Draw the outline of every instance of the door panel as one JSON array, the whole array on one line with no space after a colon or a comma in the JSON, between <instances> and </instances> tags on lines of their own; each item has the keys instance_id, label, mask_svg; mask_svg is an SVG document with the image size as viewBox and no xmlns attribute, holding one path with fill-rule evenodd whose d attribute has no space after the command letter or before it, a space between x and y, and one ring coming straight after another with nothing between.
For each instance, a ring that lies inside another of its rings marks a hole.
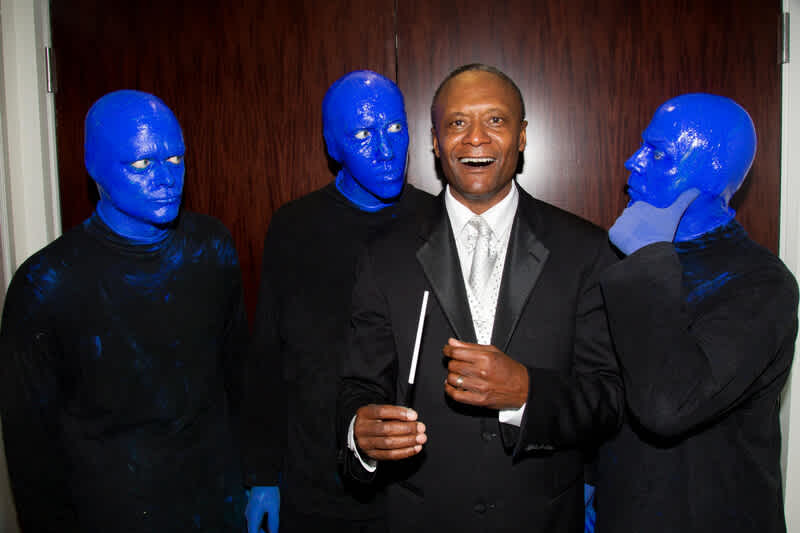
<instances>
[{"instance_id":1,"label":"door panel","mask_svg":"<svg viewBox=\"0 0 800 533\"><path fill-rule=\"evenodd\" d=\"M711 92L731 97L750 111L759 135L758 153L746 185L733 200L740 220L756 241L775 251L778 241L780 126L780 73L778 61L779 2L756 3L748 0L691 2L676 0L655 3L618 0L591 1L587 0L556 1L507 0L503 2L428 0L405 0L398 5L398 79L406 96L412 140L409 180L431 191L439 190L430 143L430 104L436 87L451 70L465 63L484 62L502 69L519 85L526 103L528 126L524 168L518 182L534 195L608 228L628 201L623 189L629 175L622 164L640 145L640 135L657 107L670 97L686 92Z\"/></svg>"}]
</instances>

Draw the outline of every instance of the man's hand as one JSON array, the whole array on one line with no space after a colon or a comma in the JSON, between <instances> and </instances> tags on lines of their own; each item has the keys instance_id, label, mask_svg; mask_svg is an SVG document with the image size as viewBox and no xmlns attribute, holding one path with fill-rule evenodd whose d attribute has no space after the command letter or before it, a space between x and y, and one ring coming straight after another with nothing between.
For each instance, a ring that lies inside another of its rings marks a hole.
<instances>
[{"instance_id":1,"label":"man's hand","mask_svg":"<svg viewBox=\"0 0 800 533\"><path fill-rule=\"evenodd\" d=\"M495 409L518 409L527 401L529 384L529 378L527 368L493 346L461 342L451 338L443 349L444 355L450 358L448 365L448 373L445 383L445 392L456 401L467 404Z\"/></svg>"},{"instance_id":2,"label":"man's hand","mask_svg":"<svg viewBox=\"0 0 800 533\"><path fill-rule=\"evenodd\" d=\"M247 522L247 529L248 533L278 533L279 520L280 495L278 486L255 486L250 489L245 514ZM260 527L265 516L267 517L268 525L268 532L264 532L263 528Z\"/></svg>"},{"instance_id":3,"label":"man's hand","mask_svg":"<svg viewBox=\"0 0 800 533\"><path fill-rule=\"evenodd\" d=\"M698 189L692 188L682 193L669 207L659 208L643 201L636 201L624 210L609 230L609 240L627 256L643 247L656 242L672 242L680 222L687 209L700 193Z\"/></svg>"},{"instance_id":4,"label":"man's hand","mask_svg":"<svg viewBox=\"0 0 800 533\"><path fill-rule=\"evenodd\" d=\"M418 414L413 410L402 406L369 404L358 409L354 426L354 436L356 444L369 457L376 460L398 460L410 457L419 453L427 439L425 432L425 425L417 420Z\"/></svg>"}]
</instances>

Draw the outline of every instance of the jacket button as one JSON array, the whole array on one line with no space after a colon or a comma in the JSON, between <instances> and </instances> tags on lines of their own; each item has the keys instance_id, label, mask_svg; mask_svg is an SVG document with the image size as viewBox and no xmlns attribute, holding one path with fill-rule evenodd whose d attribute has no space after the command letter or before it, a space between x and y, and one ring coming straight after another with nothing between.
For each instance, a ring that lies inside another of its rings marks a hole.
<instances>
[{"instance_id":1,"label":"jacket button","mask_svg":"<svg viewBox=\"0 0 800 533\"><path fill-rule=\"evenodd\" d=\"M473 509L476 513L481 514L485 513L486 511L486 505L482 503L476 503Z\"/></svg>"},{"instance_id":2,"label":"jacket button","mask_svg":"<svg viewBox=\"0 0 800 533\"><path fill-rule=\"evenodd\" d=\"M488 431L484 431L481 435L482 440L483 440L487 442L491 441L493 437L493 434Z\"/></svg>"}]
</instances>

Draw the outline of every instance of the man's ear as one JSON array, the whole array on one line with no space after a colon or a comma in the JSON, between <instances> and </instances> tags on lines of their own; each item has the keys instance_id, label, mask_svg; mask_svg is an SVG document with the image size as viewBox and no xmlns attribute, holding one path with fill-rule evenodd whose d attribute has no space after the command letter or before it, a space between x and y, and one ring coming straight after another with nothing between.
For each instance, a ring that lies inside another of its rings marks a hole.
<instances>
[{"instance_id":1,"label":"man's ear","mask_svg":"<svg viewBox=\"0 0 800 533\"><path fill-rule=\"evenodd\" d=\"M436 159L440 157L438 141L436 133L435 127L432 127L431 130L433 149L434 155L435 153Z\"/></svg>"},{"instance_id":2,"label":"man's ear","mask_svg":"<svg viewBox=\"0 0 800 533\"><path fill-rule=\"evenodd\" d=\"M521 130L518 145L518 151L523 152L526 146L526 129L528 124L526 120L521 121Z\"/></svg>"},{"instance_id":3,"label":"man's ear","mask_svg":"<svg viewBox=\"0 0 800 533\"><path fill-rule=\"evenodd\" d=\"M341 159L339 155L338 145L335 139L331 133L326 129L323 134L325 140L327 151L331 158L338 162L341 162Z\"/></svg>"}]
</instances>

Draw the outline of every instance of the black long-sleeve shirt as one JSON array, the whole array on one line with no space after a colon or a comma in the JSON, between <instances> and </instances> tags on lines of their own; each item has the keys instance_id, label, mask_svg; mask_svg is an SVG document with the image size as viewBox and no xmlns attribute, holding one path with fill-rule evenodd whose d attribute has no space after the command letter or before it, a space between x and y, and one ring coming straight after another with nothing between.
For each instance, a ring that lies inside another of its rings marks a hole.
<instances>
[{"instance_id":1,"label":"black long-sleeve shirt","mask_svg":"<svg viewBox=\"0 0 800 533\"><path fill-rule=\"evenodd\" d=\"M258 308L246 368L246 392L243 410L244 429L243 440L245 481L252 486L277 485L280 473L282 505L288 504L306 513L353 520L373 518L382 513L379 503L369 501L369 496L356 493L357 487L345 487L337 469L335 421L338 376L337 365L347 345L356 260L367 239L384 229L397 217L406 216L425 193L407 184L399 201L377 212L364 212L355 207L331 184L280 208L274 215L265 239Z\"/></svg>"},{"instance_id":2,"label":"black long-sleeve shirt","mask_svg":"<svg viewBox=\"0 0 800 533\"><path fill-rule=\"evenodd\" d=\"M606 533L631 532L785 532L780 465L779 396L790 370L797 327L798 288L792 275L778 258L752 241L735 221L697 240L677 244L659 243L646 246L612 267L602 283L612 334L622 369L628 407L627 421L618 436L599 451L597 486L597 530Z\"/></svg>"},{"instance_id":3,"label":"black long-sleeve shirt","mask_svg":"<svg viewBox=\"0 0 800 533\"><path fill-rule=\"evenodd\" d=\"M9 473L22 529L26 532L120 532L242 531L244 494L232 430L231 414L240 394L240 357L248 336L238 259L230 234L217 220L184 211L165 239L153 245L134 244L112 232L96 215L72 229L26 261L15 274L7 294L0 334L0 405Z\"/></svg>"}]
</instances>

